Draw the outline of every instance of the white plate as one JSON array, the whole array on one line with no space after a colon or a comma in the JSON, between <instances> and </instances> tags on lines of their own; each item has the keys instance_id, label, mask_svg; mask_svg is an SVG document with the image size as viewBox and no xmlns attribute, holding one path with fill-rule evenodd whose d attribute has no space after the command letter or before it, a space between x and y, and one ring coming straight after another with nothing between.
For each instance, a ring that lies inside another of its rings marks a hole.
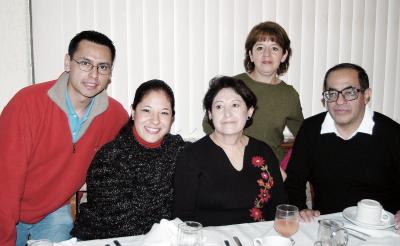
<instances>
[{"instance_id":1,"label":"white plate","mask_svg":"<svg viewBox=\"0 0 400 246\"><path fill-rule=\"evenodd\" d=\"M354 224L365 228L374 229L386 229L390 227L394 226L394 215L391 213L387 211L384 211L388 214L389 218L389 221L382 222L379 224L374 225L368 224L361 222L356 219L357 207L355 206L351 206L353 207L349 207L343 210L342 214L344 218L345 218Z\"/></svg>"}]
</instances>

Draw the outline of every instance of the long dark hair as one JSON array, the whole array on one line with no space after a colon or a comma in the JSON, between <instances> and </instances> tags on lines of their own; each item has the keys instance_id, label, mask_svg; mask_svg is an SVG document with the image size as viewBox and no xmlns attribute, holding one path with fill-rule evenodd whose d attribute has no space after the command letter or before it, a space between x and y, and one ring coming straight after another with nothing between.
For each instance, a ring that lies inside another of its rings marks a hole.
<instances>
[{"instance_id":1,"label":"long dark hair","mask_svg":"<svg viewBox=\"0 0 400 246\"><path fill-rule=\"evenodd\" d=\"M172 117L174 117L175 113L175 108L174 110L175 103L174 94L171 88L165 82L161 80L154 79L142 83L136 90L133 102L131 106L132 109L135 110L137 106L143 99L146 95L153 91L163 91L169 100L171 105L172 113ZM121 130L121 132L125 131L127 129L131 129L134 124L132 117L130 117L127 123Z\"/></svg>"},{"instance_id":2,"label":"long dark hair","mask_svg":"<svg viewBox=\"0 0 400 246\"><path fill-rule=\"evenodd\" d=\"M138 87L135 93L135 96L132 105L132 109L135 110L138 104L142 101L143 97L150 93L152 91L163 91L167 96L170 102L172 111L172 116L176 115L175 114L175 108L174 110L175 104L174 94L173 92L169 85L167 85L164 81L155 79L154 79L143 83Z\"/></svg>"}]
</instances>

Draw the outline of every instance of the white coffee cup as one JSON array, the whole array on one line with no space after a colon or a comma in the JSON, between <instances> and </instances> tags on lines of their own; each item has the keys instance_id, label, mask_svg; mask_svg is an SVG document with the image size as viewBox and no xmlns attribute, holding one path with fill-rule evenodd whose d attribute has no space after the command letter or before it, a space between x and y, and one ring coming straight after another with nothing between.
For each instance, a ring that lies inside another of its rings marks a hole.
<instances>
[{"instance_id":1,"label":"white coffee cup","mask_svg":"<svg viewBox=\"0 0 400 246\"><path fill-rule=\"evenodd\" d=\"M254 246L291 246L292 244L290 239L280 236L264 236L266 237L259 238L255 238L253 241Z\"/></svg>"},{"instance_id":2,"label":"white coffee cup","mask_svg":"<svg viewBox=\"0 0 400 246\"><path fill-rule=\"evenodd\" d=\"M373 225L377 225L382 223L383 222L389 221L389 216L383 209L380 203L377 201L370 199L363 199L357 203L357 207L356 220L363 223Z\"/></svg>"}]
</instances>

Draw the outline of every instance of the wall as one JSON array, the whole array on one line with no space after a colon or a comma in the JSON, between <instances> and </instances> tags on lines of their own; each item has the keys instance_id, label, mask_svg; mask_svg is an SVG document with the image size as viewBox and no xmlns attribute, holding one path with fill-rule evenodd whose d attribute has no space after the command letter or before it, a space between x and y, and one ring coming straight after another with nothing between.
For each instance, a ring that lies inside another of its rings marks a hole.
<instances>
[{"instance_id":1,"label":"wall","mask_svg":"<svg viewBox=\"0 0 400 246\"><path fill-rule=\"evenodd\" d=\"M30 42L30 26L29 1L25 0L14 0L10 1L6 0L1 0L0 17L0 53L1 57L0 68L0 111L1 111L14 94L21 88L32 83L32 72Z\"/></svg>"},{"instance_id":2,"label":"wall","mask_svg":"<svg viewBox=\"0 0 400 246\"><path fill-rule=\"evenodd\" d=\"M154 78L163 79L173 87L177 103L173 132L182 134L186 138L198 138L202 136L201 121L203 114L201 102L209 80L217 74L232 75L243 72L243 49L246 36L251 27L262 21L268 20L277 21L287 30L292 41L293 55L288 73L281 78L298 90L306 118L324 110L320 102L323 75L328 68L340 62L351 62L363 65L370 77L373 94L371 105L374 110L385 113L400 123L400 0L200 0L86 0L32 0L32 32L36 83L56 78L63 71L63 58L70 40L77 32L87 29L95 29L107 34L116 43L117 53L113 82L107 91L127 108L132 101L135 90L141 82ZM0 110L17 90L31 81L29 51L29 24L27 1L5 1L0 11L2 38L0 47L4 65L0 66Z\"/></svg>"}]
</instances>

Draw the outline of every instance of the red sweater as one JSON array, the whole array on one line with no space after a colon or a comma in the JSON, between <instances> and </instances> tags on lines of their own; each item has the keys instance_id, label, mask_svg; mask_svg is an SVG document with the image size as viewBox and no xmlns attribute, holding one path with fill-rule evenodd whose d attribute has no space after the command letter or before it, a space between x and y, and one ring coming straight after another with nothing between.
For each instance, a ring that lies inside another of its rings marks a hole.
<instances>
[{"instance_id":1,"label":"red sweater","mask_svg":"<svg viewBox=\"0 0 400 246\"><path fill-rule=\"evenodd\" d=\"M112 140L129 117L121 104L109 97L103 92L104 103L108 101L108 106L94 118L90 125L74 146L73 144L67 116L63 110L49 97L48 92L57 81L51 81L26 87L17 93L4 109L0 117L0 245L15 245L16 229L15 225L20 221L27 223L35 223L50 213L68 203L72 195L84 184L88 168L97 150L104 144Z\"/></svg>"}]
</instances>

